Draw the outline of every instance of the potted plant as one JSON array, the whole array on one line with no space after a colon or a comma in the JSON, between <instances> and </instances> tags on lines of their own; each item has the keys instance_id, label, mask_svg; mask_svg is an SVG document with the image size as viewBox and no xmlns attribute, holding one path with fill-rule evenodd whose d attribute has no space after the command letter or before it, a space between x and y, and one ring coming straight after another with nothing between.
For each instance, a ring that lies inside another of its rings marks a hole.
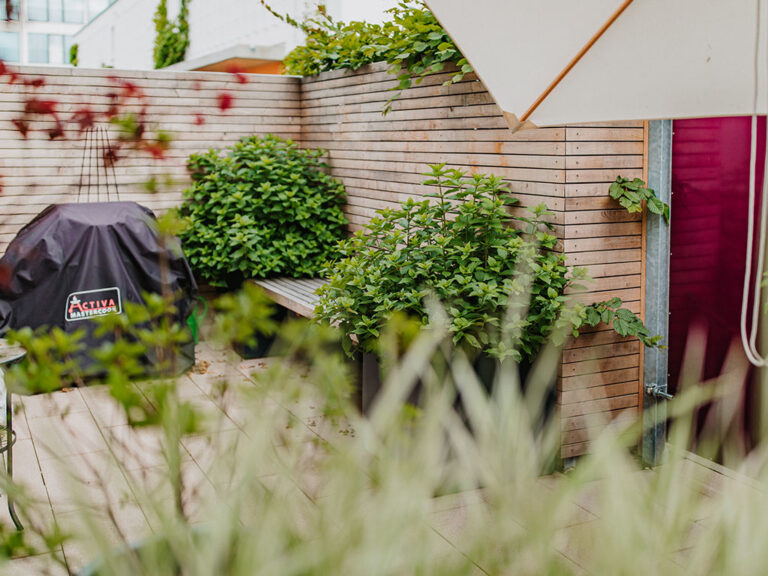
<instances>
[{"instance_id":1,"label":"potted plant","mask_svg":"<svg viewBox=\"0 0 768 576\"><path fill-rule=\"evenodd\" d=\"M425 326L429 321L424 298L431 293L445 306L454 345L461 347L476 363L484 364L488 380L493 380L493 363L510 359L526 370L543 344L552 338L560 344L569 333L576 337L581 326L616 321L614 328L623 335L635 334L649 346L658 343L631 311L622 308L619 298L587 306L573 302L565 292L586 279L586 270L567 267L564 253L554 251L557 240L545 218L549 214L543 205L533 208L530 216L513 215L509 207L517 203L501 179L493 175L477 174L467 177L463 171L433 164L425 184L433 190L420 201L409 197L399 208L383 210L365 228L340 244L340 258L325 269L329 282L322 289L316 317L337 326L358 343L355 350L363 354L363 409L367 409L379 383L372 376L379 371L373 365L382 329L394 314L402 314Z\"/></svg>"}]
</instances>

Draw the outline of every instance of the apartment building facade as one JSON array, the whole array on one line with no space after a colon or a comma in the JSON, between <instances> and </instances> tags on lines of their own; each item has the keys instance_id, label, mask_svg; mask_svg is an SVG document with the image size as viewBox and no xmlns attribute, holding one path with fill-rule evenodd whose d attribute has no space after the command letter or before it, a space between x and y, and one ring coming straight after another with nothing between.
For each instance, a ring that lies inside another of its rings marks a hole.
<instances>
[{"instance_id":1,"label":"apartment building facade","mask_svg":"<svg viewBox=\"0 0 768 576\"><path fill-rule=\"evenodd\" d=\"M10 63L61 66L70 64L70 50L74 36L84 25L111 5L116 0L11 0L10 3L0 2L0 59Z\"/></svg>"}]
</instances>

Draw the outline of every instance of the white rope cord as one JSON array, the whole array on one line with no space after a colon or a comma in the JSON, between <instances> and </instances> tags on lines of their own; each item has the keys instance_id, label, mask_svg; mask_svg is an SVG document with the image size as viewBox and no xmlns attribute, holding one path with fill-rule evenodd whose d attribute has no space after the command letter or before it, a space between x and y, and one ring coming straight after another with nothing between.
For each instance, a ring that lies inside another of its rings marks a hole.
<instances>
[{"instance_id":1,"label":"white rope cord","mask_svg":"<svg viewBox=\"0 0 768 576\"><path fill-rule=\"evenodd\" d=\"M757 348L757 339L759 328L760 310L762 302L762 280L764 271L765 249L768 218L768 204L766 191L768 190L768 154L766 154L765 167L761 189L760 231L757 265L755 270L752 318L749 335L747 329L748 305L752 272L754 244L754 227L756 184L757 144L757 112L759 69L760 30L761 22L760 5L763 0L756 0L757 8L754 61L754 74L753 111L751 127L748 210L746 260L744 283L743 287L740 329L742 344L749 362L757 367L768 366L768 358L762 356ZM768 146L768 121L766 131L766 146Z\"/></svg>"}]
</instances>

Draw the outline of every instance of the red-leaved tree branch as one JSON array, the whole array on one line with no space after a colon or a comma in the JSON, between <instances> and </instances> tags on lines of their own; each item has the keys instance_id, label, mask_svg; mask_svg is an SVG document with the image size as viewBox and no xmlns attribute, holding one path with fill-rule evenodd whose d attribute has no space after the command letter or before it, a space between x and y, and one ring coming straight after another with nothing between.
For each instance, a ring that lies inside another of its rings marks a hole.
<instances>
[{"instance_id":1,"label":"red-leaved tree branch","mask_svg":"<svg viewBox=\"0 0 768 576\"><path fill-rule=\"evenodd\" d=\"M145 152L158 160L164 160L172 142L172 136L157 125L150 125L148 110L152 104L140 86L124 78L111 75L107 79L112 87L106 95L108 102L106 109L99 111L87 102L73 104L74 111L66 115L60 111L60 101L42 92L47 83L44 77L24 75L0 60L0 82L24 87L22 113L10 121L23 138L28 138L38 122L45 122L44 128L38 128L51 140L66 139L74 135L78 138L84 132L93 128L98 122L105 122L117 127L118 135L103 151L104 166L111 167L131 151ZM221 91L216 94L217 109L224 114L234 106L235 98L231 92ZM238 69L230 69L229 72L240 85L248 81L247 76ZM193 114L191 125L200 126L206 122L203 110ZM6 16L12 18L13 1L6 0ZM193 83L194 90L199 91L204 86L201 80Z\"/></svg>"}]
</instances>

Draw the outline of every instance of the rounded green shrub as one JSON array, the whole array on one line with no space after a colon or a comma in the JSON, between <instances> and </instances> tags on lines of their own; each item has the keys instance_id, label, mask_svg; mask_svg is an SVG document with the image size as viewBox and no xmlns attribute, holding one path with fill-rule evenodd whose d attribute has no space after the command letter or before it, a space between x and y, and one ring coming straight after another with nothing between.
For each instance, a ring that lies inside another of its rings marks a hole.
<instances>
[{"instance_id":1,"label":"rounded green shrub","mask_svg":"<svg viewBox=\"0 0 768 576\"><path fill-rule=\"evenodd\" d=\"M214 285L222 285L248 278L263 278L273 276L305 277L318 275L325 261L336 256L338 242L342 237L346 222L342 209L345 199L343 184L324 172L323 151L300 149L294 142L271 135L246 137L223 153L217 150L192 155L187 163L194 183L184 194L185 198L179 213L187 223L182 238L184 249L191 266L198 276Z\"/></svg>"}]
</instances>

